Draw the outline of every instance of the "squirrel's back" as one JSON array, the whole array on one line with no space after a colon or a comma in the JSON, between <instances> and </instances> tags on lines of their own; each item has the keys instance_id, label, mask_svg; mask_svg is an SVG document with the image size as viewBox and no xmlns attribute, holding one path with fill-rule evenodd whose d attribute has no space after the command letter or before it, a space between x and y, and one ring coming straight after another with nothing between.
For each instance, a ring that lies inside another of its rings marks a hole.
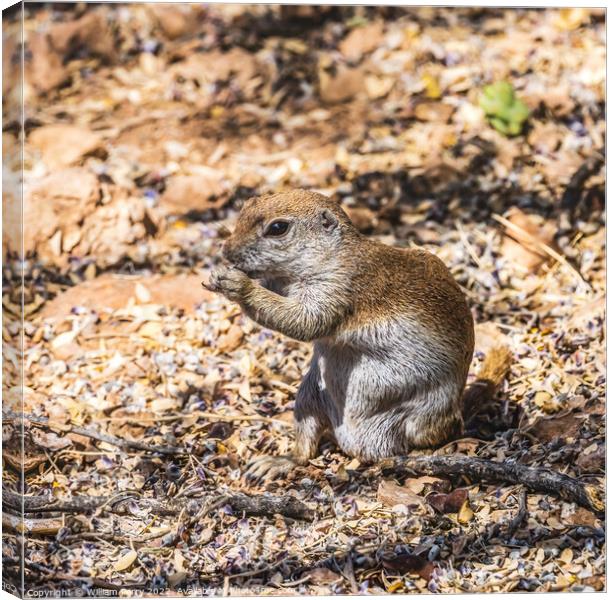
<instances>
[{"instance_id":1,"label":"squirrel's back","mask_svg":"<svg viewBox=\"0 0 612 600\"><path fill-rule=\"evenodd\" d=\"M435 338L441 338L464 352L471 359L474 344L473 319L463 292L444 263L430 252L420 249L404 249L388 246L362 237L362 243L366 245L364 252L369 258L366 265L362 261L354 280L354 310L346 326L353 328L368 323L375 323L384 320L411 319L418 323Z\"/></svg>"}]
</instances>

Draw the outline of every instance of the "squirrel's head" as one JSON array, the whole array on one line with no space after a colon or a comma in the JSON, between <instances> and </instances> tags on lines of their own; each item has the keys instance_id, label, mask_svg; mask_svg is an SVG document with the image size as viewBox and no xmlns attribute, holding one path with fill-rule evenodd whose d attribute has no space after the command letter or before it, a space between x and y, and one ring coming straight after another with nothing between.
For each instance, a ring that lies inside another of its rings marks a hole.
<instances>
[{"instance_id":1,"label":"squirrel's head","mask_svg":"<svg viewBox=\"0 0 612 600\"><path fill-rule=\"evenodd\" d=\"M252 277L295 278L316 274L334 262L343 239L347 236L354 235L356 231L347 216L337 203L323 195L305 190L298 190L253 198L246 201L239 214L235 229L224 244L223 255L232 264Z\"/></svg>"}]
</instances>

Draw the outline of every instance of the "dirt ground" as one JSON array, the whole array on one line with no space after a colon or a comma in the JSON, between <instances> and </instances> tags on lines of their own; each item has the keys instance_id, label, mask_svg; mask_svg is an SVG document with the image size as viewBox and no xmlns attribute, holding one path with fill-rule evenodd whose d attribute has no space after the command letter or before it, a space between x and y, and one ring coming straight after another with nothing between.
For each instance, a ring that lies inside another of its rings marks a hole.
<instances>
[{"instance_id":1,"label":"dirt ground","mask_svg":"<svg viewBox=\"0 0 612 600\"><path fill-rule=\"evenodd\" d=\"M512 370L494 404L482 407L462 438L424 455L452 453L551 469L603 488L605 456L605 312L604 142L605 24L603 10L435 9L134 4L92 6L66 4L25 6L24 262L19 262L19 195L6 182L19 176L19 15L4 15L4 263L3 578L9 588L19 585L22 558L27 590L68 594L249 595L602 590L605 584L604 517L578 505L516 485L491 485L461 477L412 476L358 463L326 440L317 459L281 480L260 485L245 482L244 467L253 456L285 453L291 445L293 396L309 361L310 346L263 329L241 315L239 307L202 289L200 283L219 259L221 226L229 226L246 197L301 186L336 197L362 232L397 246L423 246L444 260L467 295L478 327L472 378L488 348L502 340L513 352ZM529 109L528 118L501 122L482 110L483 89L502 80L512 84L515 105ZM22 489L28 497L26 520L20 520L14 493ZM278 509L257 511L249 502L265 495ZM23 273L24 324L19 322Z\"/></svg>"}]
</instances>

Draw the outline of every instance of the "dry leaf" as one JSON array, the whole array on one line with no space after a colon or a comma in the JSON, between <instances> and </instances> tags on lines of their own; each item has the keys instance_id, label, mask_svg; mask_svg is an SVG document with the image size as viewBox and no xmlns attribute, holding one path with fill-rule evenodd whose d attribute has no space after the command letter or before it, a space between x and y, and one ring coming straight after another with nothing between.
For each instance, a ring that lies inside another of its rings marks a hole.
<instances>
[{"instance_id":1,"label":"dry leaf","mask_svg":"<svg viewBox=\"0 0 612 600\"><path fill-rule=\"evenodd\" d=\"M231 352L240 346L244 337L244 332L240 326L234 323L225 334L220 337L217 345L218 351L226 353Z\"/></svg>"},{"instance_id":2,"label":"dry leaf","mask_svg":"<svg viewBox=\"0 0 612 600\"><path fill-rule=\"evenodd\" d=\"M124 571L130 568L136 560L138 556L136 550L130 550L124 554L115 562L114 567L114 571Z\"/></svg>"},{"instance_id":3,"label":"dry leaf","mask_svg":"<svg viewBox=\"0 0 612 600\"><path fill-rule=\"evenodd\" d=\"M349 470L356 470L360 467L361 463L357 458L353 458L348 464L347 462L346 469Z\"/></svg>"},{"instance_id":4,"label":"dry leaf","mask_svg":"<svg viewBox=\"0 0 612 600\"><path fill-rule=\"evenodd\" d=\"M573 559L573 553L571 549L567 548L562 551L560 556L559 558L561 562L568 564L572 563Z\"/></svg>"},{"instance_id":5,"label":"dry leaf","mask_svg":"<svg viewBox=\"0 0 612 600\"><path fill-rule=\"evenodd\" d=\"M51 345L52 349L57 349L62 346L69 344L73 342L78 332L70 330L72 331L67 331L62 333L58 335L52 340Z\"/></svg>"},{"instance_id":6,"label":"dry leaf","mask_svg":"<svg viewBox=\"0 0 612 600\"><path fill-rule=\"evenodd\" d=\"M475 324L475 348L486 355L491 350L503 346L509 346L509 341L508 337L497 324L491 321Z\"/></svg>"},{"instance_id":7,"label":"dry leaf","mask_svg":"<svg viewBox=\"0 0 612 600\"><path fill-rule=\"evenodd\" d=\"M176 63L170 67L170 72L174 75L185 79L194 80L205 90L212 84L218 81L225 81L234 80L237 85L244 90L248 89L249 81L254 78L258 70L258 62L254 55L238 47L233 47L227 53L219 50L214 50L204 53L191 53L186 60Z\"/></svg>"},{"instance_id":8,"label":"dry leaf","mask_svg":"<svg viewBox=\"0 0 612 600\"><path fill-rule=\"evenodd\" d=\"M117 50L115 39L108 20L102 11L88 11L80 18L75 20L56 23L49 29L48 34L53 49L63 57L69 56L78 50L87 50L90 54L104 58L108 63L116 60Z\"/></svg>"},{"instance_id":9,"label":"dry leaf","mask_svg":"<svg viewBox=\"0 0 612 600\"><path fill-rule=\"evenodd\" d=\"M63 64L63 58L61 54L52 48L49 37L45 32L28 32L27 45L30 60L25 62L25 81L28 85L24 90L26 98L29 94L30 88L36 94L44 94L58 86L68 79L69 75L68 69ZM14 90L20 89L17 83L18 75L13 75ZM5 50L10 56L10 50Z\"/></svg>"},{"instance_id":10,"label":"dry leaf","mask_svg":"<svg viewBox=\"0 0 612 600\"><path fill-rule=\"evenodd\" d=\"M529 133L528 138L529 144L533 147L535 151L545 154L551 154L558 149L567 134L567 129L552 122L543 123L539 121L532 123L532 128Z\"/></svg>"},{"instance_id":11,"label":"dry leaf","mask_svg":"<svg viewBox=\"0 0 612 600\"><path fill-rule=\"evenodd\" d=\"M454 107L449 104L441 102L424 102L426 103L421 103L416 106L414 112L416 118L422 121L427 121L443 123L447 123L454 112Z\"/></svg>"},{"instance_id":12,"label":"dry leaf","mask_svg":"<svg viewBox=\"0 0 612 600\"><path fill-rule=\"evenodd\" d=\"M564 31L568 31L576 29L585 23L587 23L590 17L589 10L586 8L561 8L556 14L554 21L556 27Z\"/></svg>"},{"instance_id":13,"label":"dry leaf","mask_svg":"<svg viewBox=\"0 0 612 600\"><path fill-rule=\"evenodd\" d=\"M599 473L604 471L605 463L605 445L600 445L596 451L588 454L582 453L576 458L576 463L585 473ZM575 437L577 432L573 433Z\"/></svg>"},{"instance_id":14,"label":"dry leaf","mask_svg":"<svg viewBox=\"0 0 612 600\"><path fill-rule=\"evenodd\" d=\"M151 294L147 288L141 283L137 282L134 289L135 295L139 303L147 303L151 301Z\"/></svg>"},{"instance_id":15,"label":"dry leaf","mask_svg":"<svg viewBox=\"0 0 612 600\"><path fill-rule=\"evenodd\" d=\"M573 309L567 324L569 329L572 330L582 331L586 328L588 328L590 324L594 323L598 320L603 320L605 312L605 299L603 296L592 300L587 300L577 305L575 309Z\"/></svg>"},{"instance_id":16,"label":"dry leaf","mask_svg":"<svg viewBox=\"0 0 612 600\"><path fill-rule=\"evenodd\" d=\"M321 98L323 102L332 104L349 100L365 90L365 78L363 70L359 68L348 68L341 65L332 66L328 63L322 62L319 67L319 87Z\"/></svg>"},{"instance_id":17,"label":"dry leaf","mask_svg":"<svg viewBox=\"0 0 612 600\"><path fill-rule=\"evenodd\" d=\"M530 238L534 238L544 245L552 246L556 228L552 222L544 220L540 217L524 213L518 208L514 207L506 214L506 218L513 224L525 231L527 235L506 228L501 248L501 253L504 258L515 267L534 273L548 258L547 254L532 242Z\"/></svg>"},{"instance_id":18,"label":"dry leaf","mask_svg":"<svg viewBox=\"0 0 612 600\"><path fill-rule=\"evenodd\" d=\"M387 96L395 84L395 79L391 77L384 77L376 75L368 75L365 79L365 87L367 95L370 99L375 100Z\"/></svg>"},{"instance_id":19,"label":"dry leaf","mask_svg":"<svg viewBox=\"0 0 612 600\"><path fill-rule=\"evenodd\" d=\"M376 213L367 207L346 207L344 209L353 224L362 232L366 232L372 229L378 221Z\"/></svg>"},{"instance_id":20,"label":"dry leaf","mask_svg":"<svg viewBox=\"0 0 612 600\"><path fill-rule=\"evenodd\" d=\"M162 413L160 412L175 410L179 408L179 403L176 399L170 398L157 398L151 401L150 406L152 411L158 413Z\"/></svg>"},{"instance_id":21,"label":"dry leaf","mask_svg":"<svg viewBox=\"0 0 612 600\"><path fill-rule=\"evenodd\" d=\"M186 559L185 557L178 548L175 548L173 558L174 566L176 571L180 572L185 570L185 565Z\"/></svg>"},{"instance_id":22,"label":"dry leaf","mask_svg":"<svg viewBox=\"0 0 612 600\"><path fill-rule=\"evenodd\" d=\"M72 445L72 441L66 437L61 437L52 432L44 432L34 428L31 433L32 439L37 445L50 451L57 451L68 447Z\"/></svg>"},{"instance_id":23,"label":"dry leaf","mask_svg":"<svg viewBox=\"0 0 612 600\"><path fill-rule=\"evenodd\" d=\"M168 39L173 40L195 32L201 27L201 22L198 17L202 7L191 5L178 5L156 4L147 6L155 16L158 24L164 34Z\"/></svg>"},{"instance_id":24,"label":"dry leaf","mask_svg":"<svg viewBox=\"0 0 612 600\"><path fill-rule=\"evenodd\" d=\"M247 379L243 380L238 389L238 392L242 398L248 402L252 401L251 389L249 380Z\"/></svg>"},{"instance_id":25,"label":"dry leaf","mask_svg":"<svg viewBox=\"0 0 612 600\"><path fill-rule=\"evenodd\" d=\"M424 87L425 96L433 100L440 98L442 94L439 81L434 75L427 73L422 76L422 83Z\"/></svg>"},{"instance_id":26,"label":"dry leaf","mask_svg":"<svg viewBox=\"0 0 612 600\"><path fill-rule=\"evenodd\" d=\"M539 390L534 396L533 400L535 405L542 409L545 413L552 413L557 412L560 408L560 404L553 395L546 391Z\"/></svg>"},{"instance_id":27,"label":"dry leaf","mask_svg":"<svg viewBox=\"0 0 612 600\"><path fill-rule=\"evenodd\" d=\"M465 524L469 522L473 518L474 514L471 508L468 500L466 499L459 510L457 514L457 518L460 523Z\"/></svg>"},{"instance_id":28,"label":"dry leaf","mask_svg":"<svg viewBox=\"0 0 612 600\"><path fill-rule=\"evenodd\" d=\"M457 513L460 511L467 501L468 495L468 490L464 488L458 488L447 494L441 493L431 493L426 496L426 501L437 510L442 513Z\"/></svg>"},{"instance_id":29,"label":"dry leaf","mask_svg":"<svg viewBox=\"0 0 612 600\"><path fill-rule=\"evenodd\" d=\"M338 47L340 51L345 57L348 60L355 62L359 61L363 55L371 52L381 45L383 38L383 24L380 22L374 22L361 27L354 28L340 43Z\"/></svg>"},{"instance_id":30,"label":"dry leaf","mask_svg":"<svg viewBox=\"0 0 612 600\"><path fill-rule=\"evenodd\" d=\"M384 504L388 506L394 506L399 504L410 507L411 506L425 506L425 500L417 494L406 488L391 481L381 481L378 488L377 495L377 499Z\"/></svg>"},{"instance_id":31,"label":"dry leaf","mask_svg":"<svg viewBox=\"0 0 612 600\"><path fill-rule=\"evenodd\" d=\"M580 417L573 413L569 413L558 417L539 418L530 426L528 430L532 435L536 436L539 441L545 443L549 442L558 437L566 438L576 436L580 430L582 422Z\"/></svg>"},{"instance_id":32,"label":"dry leaf","mask_svg":"<svg viewBox=\"0 0 612 600\"><path fill-rule=\"evenodd\" d=\"M402 573L409 573L416 574L428 581L431 577L436 566L421 556L413 554L396 554L394 555L388 555L383 557L382 562L385 569Z\"/></svg>"},{"instance_id":33,"label":"dry leaf","mask_svg":"<svg viewBox=\"0 0 612 600\"><path fill-rule=\"evenodd\" d=\"M153 339L158 339L162 335L163 323L159 321L148 321L141 326L138 331L138 334L143 337L147 337Z\"/></svg>"},{"instance_id":34,"label":"dry leaf","mask_svg":"<svg viewBox=\"0 0 612 600\"><path fill-rule=\"evenodd\" d=\"M447 485L447 481L436 477L426 476L415 478L408 478L403 485L416 494L421 494L421 492L427 488L435 488L439 489Z\"/></svg>"},{"instance_id":35,"label":"dry leaf","mask_svg":"<svg viewBox=\"0 0 612 600\"><path fill-rule=\"evenodd\" d=\"M594 527L596 525L597 519L592 511L586 509L581 507L577 507L573 513L567 518L568 523L575 525Z\"/></svg>"},{"instance_id":36,"label":"dry leaf","mask_svg":"<svg viewBox=\"0 0 612 600\"><path fill-rule=\"evenodd\" d=\"M341 575L329 569L324 567L319 567L306 572L304 575L309 577L309 580L313 583L319 585L327 585L335 582L341 579Z\"/></svg>"}]
</instances>

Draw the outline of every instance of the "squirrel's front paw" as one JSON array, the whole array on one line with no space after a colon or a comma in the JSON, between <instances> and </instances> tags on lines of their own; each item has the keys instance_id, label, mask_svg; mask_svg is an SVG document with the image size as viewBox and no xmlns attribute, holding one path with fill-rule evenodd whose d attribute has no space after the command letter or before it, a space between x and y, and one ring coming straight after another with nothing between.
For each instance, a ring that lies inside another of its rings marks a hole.
<instances>
[{"instance_id":1,"label":"squirrel's front paw","mask_svg":"<svg viewBox=\"0 0 612 600\"><path fill-rule=\"evenodd\" d=\"M253 283L246 274L234 268L228 267L220 267L211 273L208 283L203 283L204 286L211 291L219 293L231 300L235 301L239 301L243 298L246 291Z\"/></svg>"}]
</instances>

